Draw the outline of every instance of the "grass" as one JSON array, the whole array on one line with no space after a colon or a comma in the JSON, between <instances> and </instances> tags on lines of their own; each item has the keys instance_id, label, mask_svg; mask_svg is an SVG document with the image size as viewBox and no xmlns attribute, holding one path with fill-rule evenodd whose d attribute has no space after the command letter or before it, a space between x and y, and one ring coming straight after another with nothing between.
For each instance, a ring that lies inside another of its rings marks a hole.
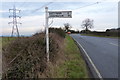
<instances>
[{"instance_id":1,"label":"grass","mask_svg":"<svg viewBox=\"0 0 120 80\"><path fill-rule=\"evenodd\" d=\"M80 35L87 36L92 36L99 37L112 38L120 38L120 37L116 36L108 36L100 35L88 34L82 34Z\"/></svg>"},{"instance_id":2,"label":"grass","mask_svg":"<svg viewBox=\"0 0 120 80\"><path fill-rule=\"evenodd\" d=\"M0 37L0 46L2 46L2 37Z\"/></svg>"},{"instance_id":3,"label":"grass","mask_svg":"<svg viewBox=\"0 0 120 80\"><path fill-rule=\"evenodd\" d=\"M89 78L88 74L88 70L87 70L85 62L80 54L79 48L77 46L71 37L67 35L65 40L65 44L66 43L64 52L65 56L67 59L62 65L60 65L58 69L59 69L58 73L59 71L59 76L63 78Z\"/></svg>"},{"instance_id":4,"label":"grass","mask_svg":"<svg viewBox=\"0 0 120 80\"><path fill-rule=\"evenodd\" d=\"M15 40L15 37L0 37L1 41L0 39L0 44L3 46L7 45L10 41Z\"/></svg>"}]
</instances>

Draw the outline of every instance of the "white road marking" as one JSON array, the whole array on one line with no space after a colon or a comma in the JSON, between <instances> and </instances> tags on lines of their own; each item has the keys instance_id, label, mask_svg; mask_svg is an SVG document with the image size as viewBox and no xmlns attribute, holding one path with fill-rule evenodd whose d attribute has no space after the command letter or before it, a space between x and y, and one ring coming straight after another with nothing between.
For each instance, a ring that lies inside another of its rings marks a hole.
<instances>
[{"instance_id":1,"label":"white road marking","mask_svg":"<svg viewBox=\"0 0 120 80\"><path fill-rule=\"evenodd\" d=\"M116 46L118 46L118 44L110 43L109 44Z\"/></svg>"},{"instance_id":2,"label":"white road marking","mask_svg":"<svg viewBox=\"0 0 120 80\"><path fill-rule=\"evenodd\" d=\"M74 39L77 43L78 44L79 44L79 45L82 49L90 62L95 70L97 74L100 79L101 80L103 80L101 75L99 71L96 67L91 59L88 55L87 53L80 43L78 43L79 42Z\"/></svg>"}]
</instances>

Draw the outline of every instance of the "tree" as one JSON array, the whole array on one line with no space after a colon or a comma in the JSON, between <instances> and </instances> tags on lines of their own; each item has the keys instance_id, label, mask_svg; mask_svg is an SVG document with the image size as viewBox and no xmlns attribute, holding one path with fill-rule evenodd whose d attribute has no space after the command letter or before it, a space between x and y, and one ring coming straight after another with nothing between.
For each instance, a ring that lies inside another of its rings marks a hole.
<instances>
[{"instance_id":1,"label":"tree","mask_svg":"<svg viewBox=\"0 0 120 80\"><path fill-rule=\"evenodd\" d=\"M66 32L67 32L72 28L70 24L69 23L65 23L64 26Z\"/></svg>"},{"instance_id":2,"label":"tree","mask_svg":"<svg viewBox=\"0 0 120 80\"><path fill-rule=\"evenodd\" d=\"M109 32L110 30L111 29L107 29L106 32Z\"/></svg>"},{"instance_id":3,"label":"tree","mask_svg":"<svg viewBox=\"0 0 120 80\"><path fill-rule=\"evenodd\" d=\"M88 18L83 21L82 20L82 25L81 25L83 29L84 27L86 31L89 31L89 28L93 28L93 20L92 20Z\"/></svg>"}]
</instances>

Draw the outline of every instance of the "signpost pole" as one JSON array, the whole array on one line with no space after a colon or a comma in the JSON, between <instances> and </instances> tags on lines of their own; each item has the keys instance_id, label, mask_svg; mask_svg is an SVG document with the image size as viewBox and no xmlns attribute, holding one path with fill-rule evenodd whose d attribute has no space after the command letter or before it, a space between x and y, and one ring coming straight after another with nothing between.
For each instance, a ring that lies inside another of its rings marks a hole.
<instances>
[{"instance_id":1,"label":"signpost pole","mask_svg":"<svg viewBox=\"0 0 120 80\"><path fill-rule=\"evenodd\" d=\"M48 7L45 7L45 21L46 35L46 50L47 62L49 62L49 32L48 19L51 18L72 18L72 11L49 11L48 13ZM48 16L48 14L49 14L49 15Z\"/></svg>"},{"instance_id":2,"label":"signpost pole","mask_svg":"<svg viewBox=\"0 0 120 80\"><path fill-rule=\"evenodd\" d=\"M45 7L45 14L46 12L45 18L45 22L46 34L46 50L47 58L47 62L49 62L49 33L48 20L48 7Z\"/></svg>"}]
</instances>

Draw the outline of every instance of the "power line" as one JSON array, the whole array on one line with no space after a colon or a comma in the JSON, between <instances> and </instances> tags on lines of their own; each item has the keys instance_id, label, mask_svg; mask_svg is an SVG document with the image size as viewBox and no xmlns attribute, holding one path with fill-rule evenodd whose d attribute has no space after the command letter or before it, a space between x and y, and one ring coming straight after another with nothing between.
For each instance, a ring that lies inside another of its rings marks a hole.
<instances>
[{"instance_id":1,"label":"power line","mask_svg":"<svg viewBox=\"0 0 120 80\"><path fill-rule=\"evenodd\" d=\"M39 8L36 9L31 11L32 12L28 13L29 14L33 13L45 7L46 6L47 6L53 3L53 1L51 2L47 2L49 3L45 4ZM87 5L79 7L75 9L71 9L73 10L76 10L82 8L83 8L94 5L101 3L102 2L97 2ZM27 2L25 2L21 5L23 5Z\"/></svg>"},{"instance_id":2,"label":"power line","mask_svg":"<svg viewBox=\"0 0 120 80\"><path fill-rule=\"evenodd\" d=\"M49 24L48 26L52 25L53 23L53 17L52 20Z\"/></svg>"},{"instance_id":3,"label":"power line","mask_svg":"<svg viewBox=\"0 0 120 80\"><path fill-rule=\"evenodd\" d=\"M18 6L21 7L22 6L23 7L26 3L27 0L26 0L20 5Z\"/></svg>"},{"instance_id":4,"label":"power line","mask_svg":"<svg viewBox=\"0 0 120 80\"><path fill-rule=\"evenodd\" d=\"M35 12L45 7L46 6L47 6L53 3L54 2L49 2L45 4L40 7L41 8L34 9L31 11L30 12L26 11L27 15L27 16L34 13ZM45 12L40 12L43 13Z\"/></svg>"},{"instance_id":5,"label":"power line","mask_svg":"<svg viewBox=\"0 0 120 80\"><path fill-rule=\"evenodd\" d=\"M82 8L83 8L94 5L101 3L102 2L97 2L87 5L79 7L75 9L72 10L76 10Z\"/></svg>"},{"instance_id":6,"label":"power line","mask_svg":"<svg viewBox=\"0 0 120 80\"><path fill-rule=\"evenodd\" d=\"M36 9L31 12L35 12L49 5L53 3L54 2L50 2L46 4L45 4L39 8Z\"/></svg>"},{"instance_id":7,"label":"power line","mask_svg":"<svg viewBox=\"0 0 120 80\"><path fill-rule=\"evenodd\" d=\"M77 10L78 9L87 7L98 4L103 2L103 1L103 0L102 0L98 2L97 2L87 5L79 7L75 9L72 10ZM104 0L105 1L106 1L108 0Z\"/></svg>"}]
</instances>

